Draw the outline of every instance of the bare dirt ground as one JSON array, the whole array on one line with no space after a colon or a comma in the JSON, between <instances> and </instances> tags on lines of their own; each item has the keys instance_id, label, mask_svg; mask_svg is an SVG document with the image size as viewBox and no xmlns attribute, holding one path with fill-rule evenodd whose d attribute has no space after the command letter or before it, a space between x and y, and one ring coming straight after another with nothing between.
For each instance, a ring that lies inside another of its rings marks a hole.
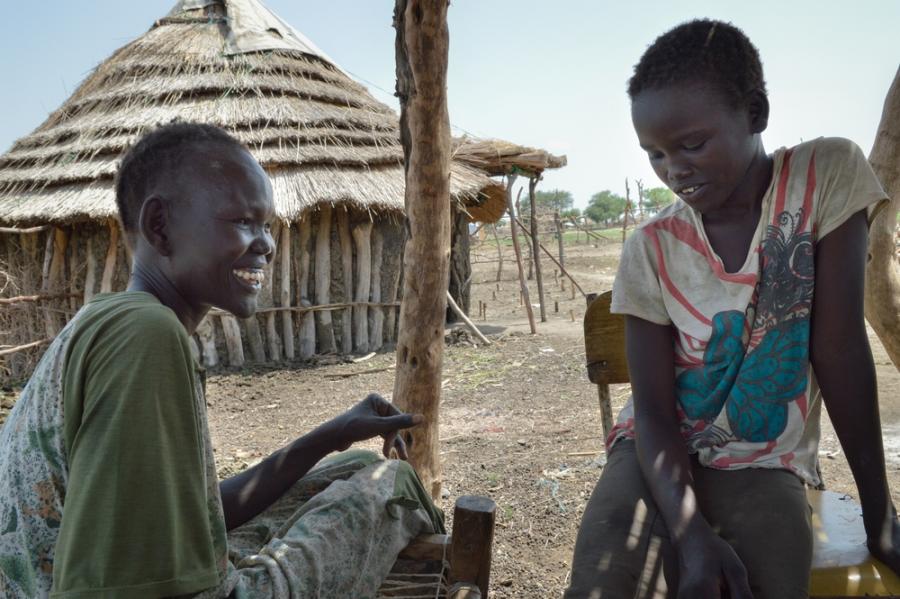
<instances>
[{"instance_id":1,"label":"bare dirt ground","mask_svg":"<svg viewBox=\"0 0 900 599\"><path fill-rule=\"evenodd\" d=\"M494 343L488 347L475 347L458 334L445 350L441 428L445 496L440 503L449 516L455 499L462 494L490 495L499 506L490 586L493 598L559 598L566 584L572 549L583 508L602 469L603 455L596 390L586 378L581 327L585 301L557 285L550 260L543 260L549 320L538 325L538 335L531 336L519 297L511 248L507 250L502 281L496 284L496 263L475 263L471 314L477 314L479 299L487 304L487 319L475 319ZM234 473L326 419L345 410L371 391L391 397L394 355L387 351L359 364L330 359L283 369L254 369L217 373L208 379L209 418L221 476ZM871 336L877 364L889 473L896 503L900 498L900 377L875 337ZM567 246L566 265L586 292L610 290L622 244L602 241L597 248L583 243ZM823 422L822 463L828 488L855 496L852 479L830 425ZM621 408L629 393L627 385L613 387L614 409ZM485 244L474 251L475 261L495 259L497 250ZM532 300L536 304L536 284L531 283ZM8 405L13 393L0 397Z\"/></svg>"}]
</instances>

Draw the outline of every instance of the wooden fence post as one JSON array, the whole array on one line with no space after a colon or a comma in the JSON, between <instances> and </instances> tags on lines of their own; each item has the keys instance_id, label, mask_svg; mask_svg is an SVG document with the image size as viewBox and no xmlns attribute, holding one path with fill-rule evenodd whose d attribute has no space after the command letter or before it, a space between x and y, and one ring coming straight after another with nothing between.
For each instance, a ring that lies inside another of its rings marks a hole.
<instances>
[{"instance_id":1,"label":"wooden fence post","mask_svg":"<svg viewBox=\"0 0 900 599\"><path fill-rule=\"evenodd\" d=\"M434 499L440 498L442 479L439 449L439 411L444 340L443 335L449 274L450 232L450 128L446 94L446 81L449 39L446 1L395 0L397 94L401 106L400 137L404 152L406 177L405 200L409 236L406 243L396 371L393 399L402 410L423 414L426 423L408 431L404 435L410 447L410 460Z\"/></svg>"}]
</instances>

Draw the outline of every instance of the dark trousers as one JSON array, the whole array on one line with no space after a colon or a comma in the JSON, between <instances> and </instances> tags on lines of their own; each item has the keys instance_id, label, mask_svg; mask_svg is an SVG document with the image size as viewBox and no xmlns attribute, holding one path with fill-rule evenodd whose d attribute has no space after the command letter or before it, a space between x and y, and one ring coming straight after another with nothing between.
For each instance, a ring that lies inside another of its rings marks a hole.
<instances>
[{"instance_id":1,"label":"dark trousers","mask_svg":"<svg viewBox=\"0 0 900 599\"><path fill-rule=\"evenodd\" d=\"M564 599L654 599L675 598L678 586L678 560L666 527L640 471L634 441L622 440L615 445L585 510L575 545L570 585ZM811 515L803 483L789 471L755 468L727 471L703 467L692 457L692 469L700 511L715 531L732 546L746 568L755 599L798 599L807 597L812 553Z\"/></svg>"}]
</instances>

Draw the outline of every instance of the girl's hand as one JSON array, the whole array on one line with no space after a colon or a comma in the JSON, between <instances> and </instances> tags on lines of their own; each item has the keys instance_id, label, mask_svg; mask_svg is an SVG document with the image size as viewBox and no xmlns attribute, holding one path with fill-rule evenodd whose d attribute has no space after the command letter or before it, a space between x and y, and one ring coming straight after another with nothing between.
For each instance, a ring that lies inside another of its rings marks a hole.
<instances>
[{"instance_id":1,"label":"girl's hand","mask_svg":"<svg viewBox=\"0 0 900 599\"><path fill-rule=\"evenodd\" d=\"M753 599L746 569L730 545L713 532L685 539L679 544L679 578L678 599L718 599L722 597L733 599Z\"/></svg>"},{"instance_id":2,"label":"girl's hand","mask_svg":"<svg viewBox=\"0 0 900 599\"><path fill-rule=\"evenodd\" d=\"M370 439L377 436L384 437L383 454L388 458L392 447L396 449L399 457L404 460L408 459L407 449L402 437L398 434L398 430L414 427L424 422L424 417L420 414L406 414L401 412L392 404L379 395L373 393L349 410L326 424L334 438L336 447L340 451L349 448L353 443Z\"/></svg>"}]
</instances>

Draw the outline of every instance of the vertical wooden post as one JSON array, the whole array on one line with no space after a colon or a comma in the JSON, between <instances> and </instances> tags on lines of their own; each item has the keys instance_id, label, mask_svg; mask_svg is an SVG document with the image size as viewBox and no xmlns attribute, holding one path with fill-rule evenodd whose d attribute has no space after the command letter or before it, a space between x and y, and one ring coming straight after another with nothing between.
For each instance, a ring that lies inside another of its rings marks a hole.
<instances>
[{"instance_id":1,"label":"vertical wooden post","mask_svg":"<svg viewBox=\"0 0 900 599\"><path fill-rule=\"evenodd\" d=\"M344 302L351 303L353 299L352 244L348 208L344 208L337 211L337 226L341 250L341 257L344 293ZM341 352L346 355L352 353L353 349L352 330L352 319L353 311L352 306L344 310L342 317Z\"/></svg>"},{"instance_id":2,"label":"vertical wooden post","mask_svg":"<svg viewBox=\"0 0 900 599\"><path fill-rule=\"evenodd\" d=\"M373 226L372 222L365 222L354 227L351 233L356 246L357 268L357 284L353 310L355 325L355 350L360 353L365 353L369 351L368 323L368 304L371 288L371 234Z\"/></svg>"},{"instance_id":3,"label":"vertical wooden post","mask_svg":"<svg viewBox=\"0 0 900 599\"><path fill-rule=\"evenodd\" d=\"M493 236L495 241L497 245L498 255L498 268L496 277L496 281L499 282L501 281L503 265L503 252L500 240L497 232L497 228L496 223L492 225Z\"/></svg>"},{"instance_id":4,"label":"vertical wooden post","mask_svg":"<svg viewBox=\"0 0 900 599\"><path fill-rule=\"evenodd\" d=\"M546 322L547 320L540 257L539 229L537 220L535 190L539 177L533 177L529 179L529 193L531 209L531 249L538 291L541 322Z\"/></svg>"},{"instance_id":5,"label":"vertical wooden post","mask_svg":"<svg viewBox=\"0 0 900 599\"><path fill-rule=\"evenodd\" d=\"M643 184L641 179L636 179L635 183L637 188L637 203L638 207L639 217L642 222L643 218Z\"/></svg>"},{"instance_id":6,"label":"vertical wooden post","mask_svg":"<svg viewBox=\"0 0 900 599\"><path fill-rule=\"evenodd\" d=\"M280 361L282 356L282 347L276 324L276 312L271 310L265 313L266 340L268 348L269 360L273 362ZM269 264L263 284L263 288L260 295L261 305L268 307L274 307L276 304L274 295L274 277L276 265L279 262L277 253L275 259ZM272 234L276 247L280 247L280 239L281 231L284 227L277 220L273 225L272 230Z\"/></svg>"},{"instance_id":7,"label":"vertical wooden post","mask_svg":"<svg viewBox=\"0 0 900 599\"><path fill-rule=\"evenodd\" d=\"M230 314L222 314L221 319L229 360L229 365L233 367L242 367L245 361L240 329L236 318Z\"/></svg>"},{"instance_id":8,"label":"vertical wooden post","mask_svg":"<svg viewBox=\"0 0 900 599\"><path fill-rule=\"evenodd\" d=\"M54 227L49 232L44 264L46 273L42 283L42 293L49 294L58 291L64 275L65 256L69 235L66 229L59 227ZM47 306L44 311L45 317L45 330L48 338L54 338L60 329L58 316Z\"/></svg>"},{"instance_id":9,"label":"vertical wooden post","mask_svg":"<svg viewBox=\"0 0 900 599\"><path fill-rule=\"evenodd\" d=\"M558 250L559 262L562 268L565 268L564 245L564 230L561 223L559 211L556 211L554 215L554 220L557 233L558 243ZM577 236L577 229L576 234Z\"/></svg>"},{"instance_id":10,"label":"vertical wooden post","mask_svg":"<svg viewBox=\"0 0 900 599\"><path fill-rule=\"evenodd\" d=\"M627 176L625 179L626 197L626 203L623 217L622 234L622 241L624 244L626 237L626 231L631 202L630 201L630 190Z\"/></svg>"},{"instance_id":11,"label":"vertical wooden post","mask_svg":"<svg viewBox=\"0 0 900 599\"><path fill-rule=\"evenodd\" d=\"M382 302L381 282L382 276L384 238L378 227L374 227L372 235L372 270L371 293L371 302L377 304ZM369 351L376 351L381 348L384 342L383 334L384 324L384 308L380 306L373 306L371 312L372 321L369 339Z\"/></svg>"},{"instance_id":12,"label":"vertical wooden post","mask_svg":"<svg viewBox=\"0 0 900 599\"><path fill-rule=\"evenodd\" d=\"M496 512L496 503L487 497L466 495L458 499L454 509L453 532L451 544L451 562L452 566L450 581L451 586L460 581L475 581L483 598L488 596L489 579Z\"/></svg>"},{"instance_id":13,"label":"vertical wooden post","mask_svg":"<svg viewBox=\"0 0 900 599\"><path fill-rule=\"evenodd\" d=\"M320 207L315 250L315 300L317 305L325 305L331 303L330 296L331 270L331 234L332 208L330 204L325 204ZM316 323L316 335L320 353L335 353L336 347L331 312L327 310L321 310L315 313Z\"/></svg>"},{"instance_id":14,"label":"vertical wooden post","mask_svg":"<svg viewBox=\"0 0 900 599\"><path fill-rule=\"evenodd\" d=\"M93 253L93 241L94 235L87 235L85 250L85 257L86 263L84 284L83 297L83 304L87 304L92 298L94 294L94 289L96 285L96 260Z\"/></svg>"},{"instance_id":15,"label":"vertical wooden post","mask_svg":"<svg viewBox=\"0 0 900 599\"><path fill-rule=\"evenodd\" d=\"M403 266L403 261L401 257L397 262L396 268L390 271L390 277L384 300L387 302L396 302L398 298L399 285ZM397 315L398 311L396 307L390 305L387 310L385 325L385 338L387 342L392 343L396 340L396 329Z\"/></svg>"},{"instance_id":16,"label":"vertical wooden post","mask_svg":"<svg viewBox=\"0 0 900 599\"><path fill-rule=\"evenodd\" d=\"M280 275L280 307L291 307L290 291L291 287L291 232L290 223L286 222L282 225L279 251L281 264ZM283 310L281 314L282 318L282 339L284 354L287 359L291 360L295 358L292 314L290 310Z\"/></svg>"},{"instance_id":17,"label":"vertical wooden post","mask_svg":"<svg viewBox=\"0 0 900 599\"><path fill-rule=\"evenodd\" d=\"M298 228L299 236L299 261L297 289L298 305L302 307L310 307L309 292L310 253L309 248L311 236L311 216L308 211L299 222ZM300 323L299 330L299 359L307 360L315 354L316 338L315 313L310 310L299 314Z\"/></svg>"},{"instance_id":18,"label":"vertical wooden post","mask_svg":"<svg viewBox=\"0 0 900 599\"><path fill-rule=\"evenodd\" d=\"M507 208L510 218L510 228L514 251L515 252L520 284L521 299L525 306L529 322L531 334L536 334L536 325L528 291L527 283L522 262L522 257L518 239L515 207L512 198L512 188L517 175L512 174L508 176L507 189Z\"/></svg>"},{"instance_id":19,"label":"vertical wooden post","mask_svg":"<svg viewBox=\"0 0 900 599\"><path fill-rule=\"evenodd\" d=\"M112 281L115 273L118 250L118 246L119 228L115 220L110 219L108 223L109 231L109 243L105 259L103 272L101 280L101 293L112 292Z\"/></svg>"},{"instance_id":20,"label":"vertical wooden post","mask_svg":"<svg viewBox=\"0 0 900 599\"><path fill-rule=\"evenodd\" d=\"M196 333L200 341L201 350L203 363L205 367L210 368L215 367L218 363L218 356L215 339L215 329L213 324L211 315L206 315L197 326Z\"/></svg>"},{"instance_id":21,"label":"vertical wooden post","mask_svg":"<svg viewBox=\"0 0 900 599\"><path fill-rule=\"evenodd\" d=\"M252 315L243 321L247 332L247 339L250 347L254 362L259 363L265 363L266 358L259 321L257 315Z\"/></svg>"},{"instance_id":22,"label":"vertical wooden post","mask_svg":"<svg viewBox=\"0 0 900 599\"><path fill-rule=\"evenodd\" d=\"M410 459L434 499L440 498L442 480L439 450L439 418L440 388L444 342L443 335L449 274L450 232L450 132L446 93L446 81L449 39L447 24L448 1L395 0L394 25L396 29L397 95L401 101L400 138L404 150L406 178L405 201L409 235L405 249L403 294L397 350L397 366L393 398L401 409L425 415L426 423L407 432L405 436L410 446Z\"/></svg>"},{"instance_id":23,"label":"vertical wooden post","mask_svg":"<svg viewBox=\"0 0 900 599\"><path fill-rule=\"evenodd\" d=\"M898 69L884 102L883 111L869 159L888 196L892 198L891 202L876 215L869 229L869 260L866 267L865 302L865 316L878 336L895 367L900 368L900 265L896 258L897 215L900 210L900 69Z\"/></svg>"}]
</instances>

